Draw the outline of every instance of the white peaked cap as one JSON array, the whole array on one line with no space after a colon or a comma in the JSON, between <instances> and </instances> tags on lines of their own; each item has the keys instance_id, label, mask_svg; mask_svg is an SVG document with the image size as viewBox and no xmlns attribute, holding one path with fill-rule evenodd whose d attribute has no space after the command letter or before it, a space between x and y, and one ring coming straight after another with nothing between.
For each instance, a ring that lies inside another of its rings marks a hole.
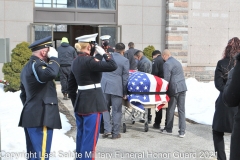
<instances>
[{"instance_id":1,"label":"white peaked cap","mask_svg":"<svg viewBox=\"0 0 240 160\"><path fill-rule=\"evenodd\" d=\"M87 42L96 41L96 36L97 38L98 33L94 33L96 34L85 35L75 38L75 39L79 41L77 42Z\"/></svg>"},{"instance_id":2,"label":"white peaked cap","mask_svg":"<svg viewBox=\"0 0 240 160\"><path fill-rule=\"evenodd\" d=\"M109 35L104 35L99 38L102 40L108 40L112 37Z\"/></svg>"}]
</instances>

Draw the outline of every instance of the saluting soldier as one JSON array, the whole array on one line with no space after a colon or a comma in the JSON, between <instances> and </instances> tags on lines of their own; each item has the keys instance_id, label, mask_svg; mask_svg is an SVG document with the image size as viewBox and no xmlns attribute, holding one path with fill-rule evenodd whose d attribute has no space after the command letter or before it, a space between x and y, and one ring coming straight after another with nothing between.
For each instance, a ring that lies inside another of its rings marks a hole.
<instances>
[{"instance_id":1,"label":"saluting soldier","mask_svg":"<svg viewBox=\"0 0 240 160\"><path fill-rule=\"evenodd\" d=\"M31 44L29 47L32 51L32 55L28 63L24 67L21 73L21 92L20 96L23 106L23 108L20 119L19 126L24 127L26 137L27 151L31 157L28 158L31 160L48 160L50 152L52 139L53 129L62 129L60 118L56 89L55 85L53 81L57 75L59 71L60 66L58 60L58 54L56 50L52 47L51 36L45 38L38 40Z\"/></svg>"},{"instance_id":2,"label":"saluting soldier","mask_svg":"<svg viewBox=\"0 0 240 160\"><path fill-rule=\"evenodd\" d=\"M104 35L100 37L100 38L102 42L102 47L106 53L108 53L112 52L113 54L114 50L109 44L109 41L111 37L110 35Z\"/></svg>"},{"instance_id":3,"label":"saluting soldier","mask_svg":"<svg viewBox=\"0 0 240 160\"><path fill-rule=\"evenodd\" d=\"M97 142L99 134L99 130L101 121L102 113L103 112L107 111L107 106L105 102L100 83L102 75L101 72L109 72L113 71L117 69L117 65L110 55L105 53L105 51L99 46L95 46L96 36L97 38L98 33L90 35L86 35L76 38L79 42L75 44L75 48L79 51L77 58L73 61L70 76L68 83L69 96L70 96L74 109L76 120L77 127L76 148L77 155L76 160L94 159L94 155ZM93 57L95 51L95 47L98 53L104 57L105 61L101 61L95 57ZM92 155L89 157L85 155L87 155Z\"/></svg>"}]
</instances>

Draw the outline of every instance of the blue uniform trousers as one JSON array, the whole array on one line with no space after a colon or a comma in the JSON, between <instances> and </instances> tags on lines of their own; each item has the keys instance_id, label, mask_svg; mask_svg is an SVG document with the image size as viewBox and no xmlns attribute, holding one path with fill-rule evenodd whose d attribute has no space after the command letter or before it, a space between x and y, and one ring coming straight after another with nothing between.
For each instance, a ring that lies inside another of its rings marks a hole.
<instances>
[{"instance_id":1,"label":"blue uniform trousers","mask_svg":"<svg viewBox=\"0 0 240 160\"><path fill-rule=\"evenodd\" d=\"M77 152L76 156L76 160L94 160L95 154L95 150L99 134L100 127L102 114L101 113L97 113L86 115L80 115L76 113L75 113L77 128L76 147L76 152Z\"/></svg>"},{"instance_id":2,"label":"blue uniform trousers","mask_svg":"<svg viewBox=\"0 0 240 160\"><path fill-rule=\"evenodd\" d=\"M28 160L49 160L49 158L51 146L53 131L53 129L50 129L45 126L41 127L27 128L24 128L26 139L26 141Z\"/></svg>"}]
</instances>

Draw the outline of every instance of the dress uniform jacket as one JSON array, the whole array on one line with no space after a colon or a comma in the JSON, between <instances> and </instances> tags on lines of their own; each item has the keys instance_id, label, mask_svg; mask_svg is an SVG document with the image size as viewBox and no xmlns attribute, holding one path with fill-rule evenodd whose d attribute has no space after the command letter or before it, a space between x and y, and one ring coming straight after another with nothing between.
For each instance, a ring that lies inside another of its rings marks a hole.
<instances>
[{"instance_id":1,"label":"dress uniform jacket","mask_svg":"<svg viewBox=\"0 0 240 160\"><path fill-rule=\"evenodd\" d=\"M32 56L27 64L26 64L21 73L21 92L20 97L22 102L24 106L21 115L20 119L19 126L26 127L38 127L45 126L51 128L62 129L61 124L59 110L58 106L58 102L55 84L52 80L57 76L59 69L58 59L54 57L51 57L49 63L47 64L36 56ZM36 72L37 77L35 76L34 71L32 67L34 67Z\"/></svg>"},{"instance_id":2,"label":"dress uniform jacket","mask_svg":"<svg viewBox=\"0 0 240 160\"><path fill-rule=\"evenodd\" d=\"M78 90L78 93L76 93L78 86L94 85L100 83L102 75L101 71L102 72L109 72L113 71L117 69L117 65L114 60L113 60L109 54L104 54L103 57L106 61L100 61L99 59L92 57L85 53L83 53L78 55L78 56L73 62L68 85L69 95L71 99L72 103L74 107L74 111L78 113L79 114L83 115L102 112L107 111L107 107L104 98L101 87L83 90Z\"/></svg>"}]
</instances>

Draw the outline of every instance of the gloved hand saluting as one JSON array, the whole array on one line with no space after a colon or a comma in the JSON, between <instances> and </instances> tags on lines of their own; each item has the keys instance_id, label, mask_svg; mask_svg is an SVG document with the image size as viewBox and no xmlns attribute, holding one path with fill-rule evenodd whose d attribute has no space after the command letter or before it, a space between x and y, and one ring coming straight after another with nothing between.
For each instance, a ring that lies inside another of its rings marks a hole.
<instances>
[{"instance_id":1,"label":"gloved hand saluting","mask_svg":"<svg viewBox=\"0 0 240 160\"><path fill-rule=\"evenodd\" d=\"M48 56L49 58L54 57L58 58L58 53L55 48L51 47L49 47Z\"/></svg>"},{"instance_id":2,"label":"gloved hand saluting","mask_svg":"<svg viewBox=\"0 0 240 160\"><path fill-rule=\"evenodd\" d=\"M105 53L104 49L99 46L97 46L95 47L97 52L101 55L103 56L104 53L105 55Z\"/></svg>"}]
</instances>

